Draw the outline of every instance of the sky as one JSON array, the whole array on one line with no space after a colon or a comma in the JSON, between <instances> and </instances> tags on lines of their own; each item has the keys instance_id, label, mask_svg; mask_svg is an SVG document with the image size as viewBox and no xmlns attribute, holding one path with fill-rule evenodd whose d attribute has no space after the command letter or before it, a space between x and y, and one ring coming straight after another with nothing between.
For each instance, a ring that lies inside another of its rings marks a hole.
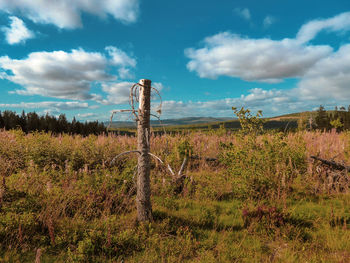
<instances>
[{"instance_id":1,"label":"sky","mask_svg":"<svg viewBox=\"0 0 350 263\"><path fill-rule=\"evenodd\" d=\"M128 104L130 87L141 79L151 79L153 87L158 89L162 97L162 119L206 116L207 117L233 117L232 107L246 107L253 111L262 110L265 117L316 109L322 104L328 109L350 105L350 0L344 0L266 0L262 1L252 0L186 0L169 1L159 0L49 0L41 1L19 0L0 0L0 110L24 111L55 115L64 114L70 119L74 116L81 121L108 120L113 110L130 109ZM115 120L132 119L129 113L115 115ZM155 96L152 103L154 111L159 103Z\"/></svg>"}]
</instances>

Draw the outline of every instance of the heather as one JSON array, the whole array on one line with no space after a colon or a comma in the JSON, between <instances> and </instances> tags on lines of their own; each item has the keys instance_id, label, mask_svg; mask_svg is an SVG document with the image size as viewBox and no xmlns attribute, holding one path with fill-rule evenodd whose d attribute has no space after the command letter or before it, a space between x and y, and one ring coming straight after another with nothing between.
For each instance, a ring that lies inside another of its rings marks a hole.
<instances>
[{"instance_id":1,"label":"heather","mask_svg":"<svg viewBox=\"0 0 350 263\"><path fill-rule=\"evenodd\" d=\"M151 151L176 170L180 167L185 156L189 158L183 190L177 192L166 167L156 160L152 160L151 180L153 219L151 223L141 224L136 221L135 194L135 168L138 156L132 154L123 156L111 164L112 159L118 154L135 149L136 138L129 136L106 135L74 136L65 134L59 135L37 132L26 134L21 131L0 131L0 169L1 177L0 206L0 262L33 262L39 252L41 262L305 262L350 262L350 222L348 173L339 171L337 180L329 181L330 174L337 173L310 159L311 155L350 164L350 134L346 132L303 131L292 133L267 132L253 135L221 130L202 132L184 132L171 135L153 135L151 139ZM209 157L217 160L207 161Z\"/></svg>"}]
</instances>

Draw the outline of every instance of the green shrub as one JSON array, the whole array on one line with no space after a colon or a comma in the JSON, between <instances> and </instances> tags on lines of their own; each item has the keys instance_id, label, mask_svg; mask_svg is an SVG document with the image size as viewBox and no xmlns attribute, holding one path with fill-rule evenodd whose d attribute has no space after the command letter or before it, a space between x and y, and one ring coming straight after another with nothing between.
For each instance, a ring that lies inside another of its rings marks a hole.
<instances>
[{"instance_id":1,"label":"green shrub","mask_svg":"<svg viewBox=\"0 0 350 263\"><path fill-rule=\"evenodd\" d=\"M306 168L305 159L305 151L303 147L291 147L286 141L286 137L280 134L266 135L258 138L250 136L238 137L238 143L235 144L231 143L221 144L222 151L220 155L220 160L227 168L226 174L230 179L234 193L237 197L244 198L262 199L267 198L276 198L278 194L278 190L282 188L286 188L298 174L304 172Z\"/></svg>"}]
</instances>

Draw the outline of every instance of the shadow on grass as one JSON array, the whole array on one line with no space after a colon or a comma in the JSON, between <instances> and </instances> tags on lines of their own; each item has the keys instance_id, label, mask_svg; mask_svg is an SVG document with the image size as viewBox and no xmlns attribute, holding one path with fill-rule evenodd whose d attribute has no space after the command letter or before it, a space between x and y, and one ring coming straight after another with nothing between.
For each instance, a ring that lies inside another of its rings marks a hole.
<instances>
[{"instance_id":1,"label":"shadow on grass","mask_svg":"<svg viewBox=\"0 0 350 263\"><path fill-rule=\"evenodd\" d=\"M26 193L21 191L17 191L12 189L7 189L3 197L3 201L0 205L0 211L4 212L8 212L10 211L18 213L21 213L27 211L35 212L39 212L41 208L41 206L34 197Z\"/></svg>"},{"instance_id":2,"label":"shadow on grass","mask_svg":"<svg viewBox=\"0 0 350 263\"><path fill-rule=\"evenodd\" d=\"M296 227L305 228L310 228L310 229L314 228L312 221L300 218L296 218L296 217L291 216L286 219L286 223L287 223Z\"/></svg>"},{"instance_id":3,"label":"shadow on grass","mask_svg":"<svg viewBox=\"0 0 350 263\"><path fill-rule=\"evenodd\" d=\"M219 232L220 231L226 230L235 231L239 231L244 229L242 225L240 224L230 226L226 226L222 224L217 224L212 220L203 220L202 222L198 222L181 217L175 216L176 215L171 215L165 212L156 210L157 211L153 211L153 218L155 222L163 222L164 220L168 220L169 224L175 230L175 232L178 227L188 227L201 229L206 230L214 230Z\"/></svg>"},{"instance_id":4,"label":"shadow on grass","mask_svg":"<svg viewBox=\"0 0 350 263\"><path fill-rule=\"evenodd\" d=\"M344 216L340 217L336 217L331 219L330 222L329 221L331 227L340 227L338 226L345 228L345 229L349 229L350 225L350 217L348 216Z\"/></svg>"}]
</instances>

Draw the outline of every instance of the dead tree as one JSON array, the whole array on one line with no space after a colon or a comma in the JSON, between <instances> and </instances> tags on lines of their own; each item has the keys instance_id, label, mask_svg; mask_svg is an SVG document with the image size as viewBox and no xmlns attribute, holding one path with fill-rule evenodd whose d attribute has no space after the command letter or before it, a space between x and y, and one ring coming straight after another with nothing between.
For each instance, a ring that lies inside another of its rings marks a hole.
<instances>
[{"instance_id":1,"label":"dead tree","mask_svg":"<svg viewBox=\"0 0 350 263\"><path fill-rule=\"evenodd\" d=\"M150 116L156 117L160 121L161 108L162 102L156 111L159 115L159 116L151 114L151 106L150 102L151 98L151 91L154 91L161 98L158 90L152 87L151 86L151 80L145 79L141 79L139 83L132 85L130 92L130 110L117 110L112 112L109 128L111 124L114 114L118 112L131 112L134 116L137 122L137 150L128 151L119 154L111 160L111 165L120 157L126 154L133 153L138 153L136 193L137 218L140 222L152 220L151 189L150 186L150 161L151 157L159 161L163 165L165 166L172 177L172 182L175 186L174 194L180 194L183 190L186 177L184 173L187 163L187 158L185 158L177 175L173 171L169 164L167 165L157 156L150 152ZM216 161L216 158L205 158L206 161ZM135 102L139 103L138 110L135 109ZM193 159L202 159L198 156Z\"/></svg>"},{"instance_id":2,"label":"dead tree","mask_svg":"<svg viewBox=\"0 0 350 263\"><path fill-rule=\"evenodd\" d=\"M309 157L315 160L319 161L324 164L327 165L336 170L342 171L347 170L345 171L350 171L350 166L347 166L343 164L335 162L336 161L323 159L317 156L311 156Z\"/></svg>"},{"instance_id":3,"label":"dead tree","mask_svg":"<svg viewBox=\"0 0 350 263\"><path fill-rule=\"evenodd\" d=\"M140 81L132 86L130 90L130 103L131 109L127 110L117 110L112 112L110 124L111 125L114 114L118 112L131 112L134 116L137 123L137 150L127 152L119 154L112 160L111 165L119 157L125 154L132 153L138 153L137 177L136 192L137 220L141 222L146 221L152 221L151 191L150 186L150 116L156 116L151 113L151 107L150 103L151 97L151 90L155 91L160 98L159 92L155 88L151 87L151 80L145 79L141 79ZM139 105L137 110L134 108L137 101ZM160 114L162 110L157 110L158 114Z\"/></svg>"},{"instance_id":4,"label":"dead tree","mask_svg":"<svg viewBox=\"0 0 350 263\"><path fill-rule=\"evenodd\" d=\"M137 142L138 150L140 153L138 157L138 165L137 188L137 194L136 201L137 209L138 221L148 221L152 220L152 209L150 197L151 196L150 183L150 154L149 156L150 148L150 108L151 86L151 80L143 79L139 83L140 87L139 94L139 104L137 126Z\"/></svg>"}]
</instances>

